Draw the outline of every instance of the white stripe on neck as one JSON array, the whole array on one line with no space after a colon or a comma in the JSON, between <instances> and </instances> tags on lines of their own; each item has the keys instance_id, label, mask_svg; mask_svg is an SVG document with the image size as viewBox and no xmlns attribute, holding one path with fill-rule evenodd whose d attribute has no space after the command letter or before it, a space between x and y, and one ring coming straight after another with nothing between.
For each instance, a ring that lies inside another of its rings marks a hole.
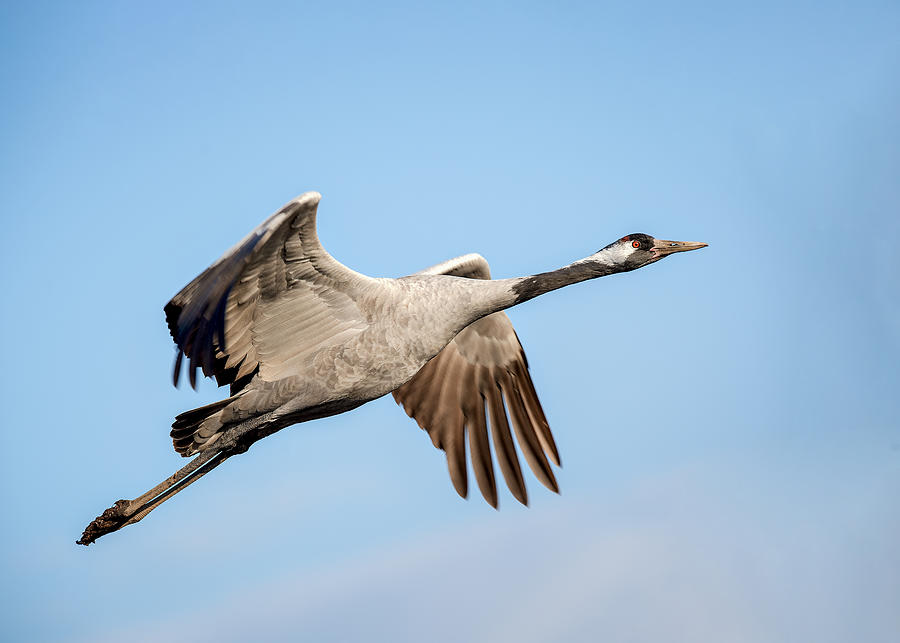
<instances>
[{"instance_id":1,"label":"white stripe on neck","mask_svg":"<svg viewBox=\"0 0 900 643\"><path fill-rule=\"evenodd\" d=\"M601 250L596 253L578 261L572 265L590 262L597 262L602 263L608 266L619 266L625 263L627 259L635 250L630 244L616 243Z\"/></svg>"}]
</instances>

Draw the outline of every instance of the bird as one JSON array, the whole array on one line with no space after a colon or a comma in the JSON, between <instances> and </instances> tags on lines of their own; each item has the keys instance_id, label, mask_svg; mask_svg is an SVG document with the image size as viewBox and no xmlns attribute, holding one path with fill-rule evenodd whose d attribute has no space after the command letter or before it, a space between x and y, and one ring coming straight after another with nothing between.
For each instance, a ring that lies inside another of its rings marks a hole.
<instances>
[{"instance_id":1,"label":"bird","mask_svg":"<svg viewBox=\"0 0 900 643\"><path fill-rule=\"evenodd\" d=\"M228 398L177 415L171 427L174 450L186 457L212 451L229 428L257 418L263 422L258 435L268 435L287 426L346 412L389 393L430 437L434 446L444 451L452 484L461 497L468 497L467 448L480 493L491 506L498 507L497 479L492 466L491 443L501 472L513 497L527 505L528 495L512 435L537 480L556 493L559 486L550 463L561 467L560 455L532 381L525 353L505 310L563 286L647 266L670 255L707 246L703 243L661 240L642 233L627 234L589 256L552 271L514 278L492 280L488 263L480 254L466 254L401 278L373 278L341 265L321 246L315 227L321 194L308 191L283 206L180 291L163 308L177 351L172 380L177 387L183 369L196 389L197 371L230 388Z\"/></svg>"}]
</instances>

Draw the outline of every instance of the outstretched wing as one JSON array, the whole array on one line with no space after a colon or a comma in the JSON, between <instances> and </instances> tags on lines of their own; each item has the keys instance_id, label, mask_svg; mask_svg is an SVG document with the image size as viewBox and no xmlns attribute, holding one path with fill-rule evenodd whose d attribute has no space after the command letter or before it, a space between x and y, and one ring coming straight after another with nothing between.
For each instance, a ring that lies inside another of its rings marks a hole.
<instances>
[{"instance_id":1,"label":"outstretched wing","mask_svg":"<svg viewBox=\"0 0 900 643\"><path fill-rule=\"evenodd\" d=\"M257 371L264 380L274 381L289 375L307 355L318 348L345 340L366 328L365 320L354 299L364 283L372 280L343 266L331 257L320 244L316 232L316 211L321 195L310 191L290 202L269 218L177 294L164 308L169 329L179 350L174 371L174 381L177 386L183 356L187 358L191 384L196 387L196 371L199 367L205 376L215 376L219 385L232 384L232 393L241 388Z\"/></svg>"},{"instance_id":2,"label":"outstretched wing","mask_svg":"<svg viewBox=\"0 0 900 643\"><path fill-rule=\"evenodd\" d=\"M393 396L430 436L435 446L445 451L452 481L458 493L466 498L468 487L465 443L467 434L472 464L482 495L492 506L497 507L497 491L488 437L488 419L499 466L511 492L522 504L527 504L527 493L511 433L507 409L521 450L535 475L546 486L555 492L559 490L547 456L559 467L560 461L555 443L529 374L526 357L511 322L505 313L498 312L478 320L466 328L408 382L393 392ZM490 279L489 266L484 258L476 254L468 254L427 269L417 274L441 274L478 279Z\"/></svg>"}]
</instances>

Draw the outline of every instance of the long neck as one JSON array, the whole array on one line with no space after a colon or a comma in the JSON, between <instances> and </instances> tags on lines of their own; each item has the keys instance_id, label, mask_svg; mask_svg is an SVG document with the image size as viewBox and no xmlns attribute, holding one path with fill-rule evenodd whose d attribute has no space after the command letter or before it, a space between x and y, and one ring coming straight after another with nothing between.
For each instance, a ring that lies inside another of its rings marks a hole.
<instances>
[{"instance_id":1,"label":"long neck","mask_svg":"<svg viewBox=\"0 0 900 643\"><path fill-rule=\"evenodd\" d=\"M531 276L481 282L485 288L484 292L487 296L482 301L483 308L478 317L511 307L565 286L608 275L633 270L639 266L625 260L615 249L606 248L588 257L553 271L541 273Z\"/></svg>"},{"instance_id":2,"label":"long neck","mask_svg":"<svg viewBox=\"0 0 900 643\"><path fill-rule=\"evenodd\" d=\"M516 297L514 305L568 285L612 274L633 270L636 266L626 261L616 253L614 249L606 248L584 259L580 260L556 270L518 279L511 287Z\"/></svg>"}]
</instances>

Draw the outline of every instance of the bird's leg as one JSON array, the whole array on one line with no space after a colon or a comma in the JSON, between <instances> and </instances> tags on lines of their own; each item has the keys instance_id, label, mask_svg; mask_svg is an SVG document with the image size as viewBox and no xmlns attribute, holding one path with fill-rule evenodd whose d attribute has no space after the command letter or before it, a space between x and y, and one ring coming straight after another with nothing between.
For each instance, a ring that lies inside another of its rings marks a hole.
<instances>
[{"instance_id":1,"label":"bird's leg","mask_svg":"<svg viewBox=\"0 0 900 643\"><path fill-rule=\"evenodd\" d=\"M221 464L235 453L227 453L223 451L213 452L214 456L179 479L171 486L165 487L168 480L157 487L163 486L163 491L157 495L150 492L132 501L130 507L137 507L136 511L121 525L123 527L138 522L163 502L178 493L213 469Z\"/></svg>"},{"instance_id":2,"label":"bird's leg","mask_svg":"<svg viewBox=\"0 0 900 643\"><path fill-rule=\"evenodd\" d=\"M235 426L225 432L218 442L215 448L201 453L184 467L156 486L133 500L120 500L107 509L87 526L77 544L88 545L96 541L99 537L140 521L155 508L221 464L230 457L244 452L256 441L276 431L276 427L267 427L254 433L253 431L264 425L270 414L266 414Z\"/></svg>"}]
</instances>

